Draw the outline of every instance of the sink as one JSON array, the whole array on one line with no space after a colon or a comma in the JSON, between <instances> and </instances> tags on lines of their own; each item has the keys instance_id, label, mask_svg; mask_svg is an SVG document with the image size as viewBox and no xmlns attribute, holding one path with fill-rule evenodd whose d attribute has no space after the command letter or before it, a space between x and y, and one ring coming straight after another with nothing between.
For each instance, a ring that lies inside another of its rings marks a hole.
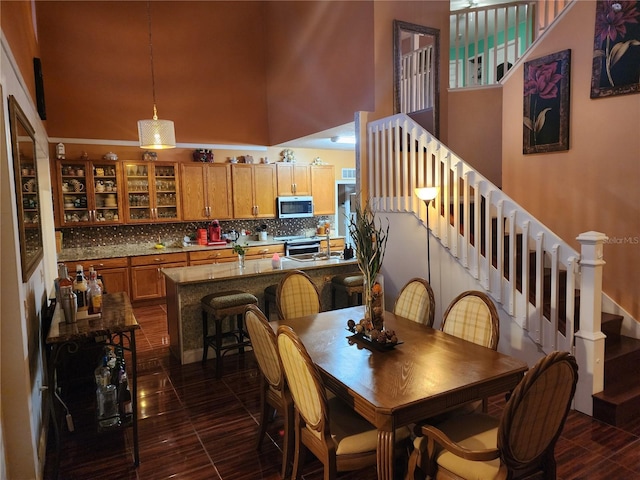
<instances>
[{"instance_id":1,"label":"sink","mask_svg":"<svg viewBox=\"0 0 640 480\"><path fill-rule=\"evenodd\" d=\"M335 259L340 258L342 252L331 252L331 256L327 256L326 253L305 253L289 255L285 257L291 260L306 262L321 260Z\"/></svg>"}]
</instances>

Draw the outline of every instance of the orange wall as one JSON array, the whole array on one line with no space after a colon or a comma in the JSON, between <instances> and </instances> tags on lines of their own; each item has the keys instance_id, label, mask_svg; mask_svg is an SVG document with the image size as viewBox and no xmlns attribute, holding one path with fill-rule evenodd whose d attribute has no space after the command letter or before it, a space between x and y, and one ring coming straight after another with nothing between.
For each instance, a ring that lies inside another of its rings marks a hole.
<instances>
[{"instance_id":1,"label":"orange wall","mask_svg":"<svg viewBox=\"0 0 640 480\"><path fill-rule=\"evenodd\" d=\"M151 6L156 95L159 118L175 121L176 138L179 143L224 143L267 144L269 140L265 81L264 2L169 2L151 1ZM37 8L50 136L137 141L137 120L151 117L153 104L146 2L130 1L107 2L93 1L38 1Z\"/></svg>"},{"instance_id":2,"label":"orange wall","mask_svg":"<svg viewBox=\"0 0 640 480\"><path fill-rule=\"evenodd\" d=\"M503 190L579 251L579 246L575 239L580 233L593 230L607 234L610 239L604 250L604 291L636 318L640 318L640 298L636 292L640 281L640 150L640 94L590 99L590 91L595 13L595 2L573 2L559 25L548 32L531 53L529 60L566 49L571 49L570 120L570 150L563 152L529 155L522 154L523 123L523 68L520 64L504 85L502 132L503 164Z\"/></svg>"},{"instance_id":3,"label":"orange wall","mask_svg":"<svg viewBox=\"0 0 640 480\"><path fill-rule=\"evenodd\" d=\"M355 111L375 109L373 84L375 75L373 59L373 7L370 1L297 2L267 2L266 28L267 32L266 42L268 50L267 74L268 118L271 144L276 144L311 134L353 121Z\"/></svg>"},{"instance_id":4,"label":"orange wall","mask_svg":"<svg viewBox=\"0 0 640 480\"><path fill-rule=\"evenodd\" d=\"M492 87L473 89L457 89L448 94L449 108L449 132L447 146L494 184L500 188L502 184L502 158L501 154L502 130L500 119L502 115L502 89L500 85Z\"/></svg>"},{"instance_id":5,"label":"orange wall","mask_svg":"<svg viewBox=\"0 0 640 480\"><path fill-rule=\"evenodd\" d=\"M33 60L34 57L40 57L39 47L36 41L34 29L32 3L24 1L5 2L1 2L0 11L0 24L9 44L11 45L12 52L21 73L27 86L28 91L32 98L35 104L36 99Z\"/></svg>"}]
</instances>

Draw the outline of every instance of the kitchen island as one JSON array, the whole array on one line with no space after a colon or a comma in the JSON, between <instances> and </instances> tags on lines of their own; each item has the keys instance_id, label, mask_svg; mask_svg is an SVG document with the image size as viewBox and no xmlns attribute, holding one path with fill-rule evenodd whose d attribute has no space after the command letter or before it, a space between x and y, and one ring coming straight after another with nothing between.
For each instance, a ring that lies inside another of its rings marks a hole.
<instances>
[{"instance_id":1,"label":"kitchen island","mask_svg":"<svg viewBox=\"0 0 640 480\"><path fill-rule=\"evenodd\" d=\"M267 286L278 283L287 272L293 270L303 270L315 283L320 293L322 309L327 311L330 307L331 292L330 288L331 278L336 274L358 272L356 259L346 260L336 257L324 260L294 260L283 256L280 268L273 268L271 259L249 260L245 261L245 265L242 269L237 262L161 269L165 277L168 330L170 338L170 350L182 364L198 362L202 357L202 320L200 302L201 298L208 294L229 290L243 290L258 297L260 307L264 310L264 290ZM224 328L230 329L232 320L228 319Z\"/></svg>"}]
</instances>

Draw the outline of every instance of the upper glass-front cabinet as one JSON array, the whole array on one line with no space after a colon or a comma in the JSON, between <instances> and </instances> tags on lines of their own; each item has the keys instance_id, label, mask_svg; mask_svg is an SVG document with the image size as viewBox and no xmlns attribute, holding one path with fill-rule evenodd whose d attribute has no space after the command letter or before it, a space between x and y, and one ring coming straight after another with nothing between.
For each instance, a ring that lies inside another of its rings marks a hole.
<instances>
[{"instance_id":1,"label":"upper glass-front cabinet","mask_svg":"<svg viewBox=\"0 0 640 480\"><path fill-rule=\"evenodd\" d=\"M56 162L58 182L60 213L58 220L59 226L75 226L85 224L119 224L123 222L120 163L111 162L101 162L60 160Z\"/></svg>"},{"instance_id":2,"label":"upper glass-front cabinet","mask_svg":"<svg viewBox=\"0 0 640 480\"><path fill-rule=\"evenodd\" d=\"M132 163L126 162L124 166L125 171L127 199L127 223L170 222L180 220L179 211L179 197L177 177L177 164L154 162Z\"/></svg>"}]
</instances>

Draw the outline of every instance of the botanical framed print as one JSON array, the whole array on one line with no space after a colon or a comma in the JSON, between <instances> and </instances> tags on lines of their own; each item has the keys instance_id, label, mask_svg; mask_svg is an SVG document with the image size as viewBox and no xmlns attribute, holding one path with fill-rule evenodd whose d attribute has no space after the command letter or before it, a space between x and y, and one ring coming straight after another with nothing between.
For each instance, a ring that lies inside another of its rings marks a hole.
<instances>
[{"instance_id":1,"label":"botanical framed print","mask_svg":"<svg viewBox=\"0 0 640 480\"><path fill-rule=\"evenodd\" d=\"M526 62L524 66L524 83L523 154L529 154L569 150L569 99L571 51L566 50Z\"/></svg>"},{"instance_id":2,"label":"botanical framed print","mask_svg":"<svg viewBox=\"0 0 640 480\"><path fill-rule=\"evenodd\" d=\"M593 64L591 86L591 98L598 98L640 92L640 1L597 0L596 5L596 10Z\"/></svg>"}]
</instances>

